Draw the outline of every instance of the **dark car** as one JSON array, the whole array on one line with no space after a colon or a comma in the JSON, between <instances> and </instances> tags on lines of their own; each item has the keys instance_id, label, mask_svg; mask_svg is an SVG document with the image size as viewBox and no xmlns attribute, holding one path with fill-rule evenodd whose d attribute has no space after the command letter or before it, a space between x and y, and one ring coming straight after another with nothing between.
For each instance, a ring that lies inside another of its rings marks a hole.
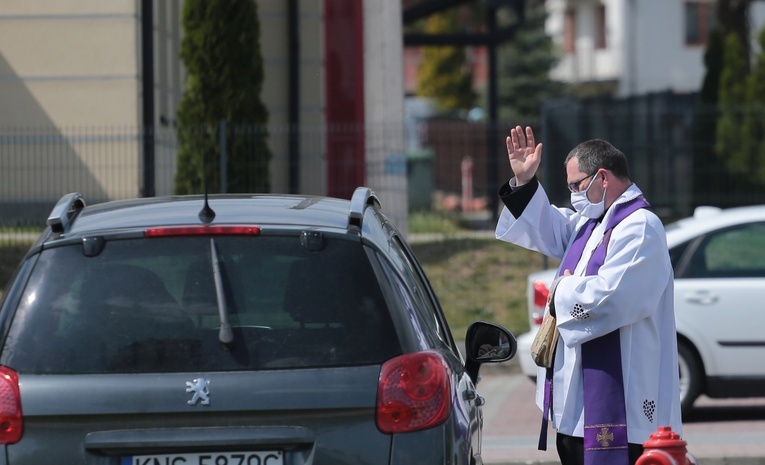
<instances>
[{"instance_id":1,"label":"dark car","mask_svg":"<svg viewBox=\"0 0 765 465\"><path fill-rule=\"evenodd\" d=\"M322 197L275 195L221 195L135 199L87 206L80 194L67 194L56 204L47 221L48 227L23 260L5 292L0 315L0 439L3 445L0 464L239 465L481 463L482 398L475 391L480 363L508 361L516 352L516 338L504 328L487 322L474 322L466 333L466 358L462 357L427 279L403 237L382 212L376 196L367 188L358 188L350 201Z\"/></svg>"}]
</instances>

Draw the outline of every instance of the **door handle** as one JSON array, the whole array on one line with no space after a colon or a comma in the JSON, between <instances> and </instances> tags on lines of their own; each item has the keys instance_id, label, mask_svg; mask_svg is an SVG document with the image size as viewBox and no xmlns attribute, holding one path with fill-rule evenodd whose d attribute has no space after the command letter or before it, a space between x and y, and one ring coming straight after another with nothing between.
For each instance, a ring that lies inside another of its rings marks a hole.
<instances>
[{"instance_id":1,"label":"door handle","mask_svg":"<svg viewBox=\"0 0 765 465\"><path fill-rule=\"evenodd\" d=\"M707 291L698 291L700 292L686 293L683 298L688 302L703 305L710 305L715 303L719 300L717 296Z\"/></svg>"}]
</instances>

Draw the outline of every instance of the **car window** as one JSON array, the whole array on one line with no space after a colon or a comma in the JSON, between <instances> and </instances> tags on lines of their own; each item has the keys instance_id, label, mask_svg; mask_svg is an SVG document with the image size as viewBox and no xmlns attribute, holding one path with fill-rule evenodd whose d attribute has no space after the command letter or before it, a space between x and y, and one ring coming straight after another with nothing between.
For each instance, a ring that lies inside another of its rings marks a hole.
<instances>
[{"instance_id":1,"label":"car window","mask_svg":"<svg viewBox=\"0 0 765 465\"><path fill-rule=\"evenodd\" d=\"M422 323L428 326L429 330L424 332L425 335L433 334L437 336L438 340L428 341L432 345L439 344L453 348L452 339L446 321L442 318L440 310L429 291L429 285L424 279L423 274L413 258L409 256L407 248L397 236L392 239L398 246L392 247L390 256L394 259L394 265L403 278L404 284L415 301L413 308L418 314Z\"/></svg>"},{"instance_id":2,"label":"car window","mask_svg":"<svg viewBox=\"0 0 765 465\"><path fill-rule=\"evenodd\" d=\"M676 274L682 271L681 268L682 267L681 260L689 246L690 242L685 242L672 247L669 251L671 263L674 270Z\"/></svg>"},{"instance_id":3,"label":"car window","mask_svg":"<svg viewBox=\"0 0 765 465\"><path fill-rule=\"evenodd\" d=\"M723 230L705 236L693 253L688 263L685 277L696 278L726 278L749 277L765 277L765 223L753 223Z\"/></svg>"},{"instance_id":4,"label":"car window","mask_svg":"<svg viewBox=\"0 0 765 465\"><path fill-rule=\"evenodd\" d=\"M363 247L357 242L327 239L319 252L305 249L297 237L215 237L223 297L234 334L234 343L226 347L217 339L221 320L209 237L164 238L108 241L103 251L95 257L85 256L79 244L43 250L29 280L13 320L0 363L22 371L46 373L111 373L246 370L377 364L401 352L385 300Z\"/></svg>"}]
</instances>

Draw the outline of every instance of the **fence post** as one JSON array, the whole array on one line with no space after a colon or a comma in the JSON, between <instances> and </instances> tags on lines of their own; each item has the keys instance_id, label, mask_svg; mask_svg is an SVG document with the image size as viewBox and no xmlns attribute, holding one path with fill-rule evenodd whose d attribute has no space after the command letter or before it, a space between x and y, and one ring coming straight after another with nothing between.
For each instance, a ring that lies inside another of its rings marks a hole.
<instances>
[{"instance_id":1,"label":"fence post","mask_svg":"<svg viewBox=\"0 0 765 465\"><path fill-rule=\"evenodd\" d=\"M462 180L461 185L462 190L461 203L461 208L463 212L469 212L474 210L473 193L473 162L472 157L468 156L463 158L461 165L461 176Z\"/></svg>"},{"instance_id":2,"label":"fence post","mask_svg":"<svg viewBox=\"0 0 765 465\"><path fill-rule=\"evenodd\" d=\"M227 194L227 162L226 139L226 132L227 124L225 119L221 119L219 123L219 132L220 154L220 193Z\"/></svg>"}]
</instances>

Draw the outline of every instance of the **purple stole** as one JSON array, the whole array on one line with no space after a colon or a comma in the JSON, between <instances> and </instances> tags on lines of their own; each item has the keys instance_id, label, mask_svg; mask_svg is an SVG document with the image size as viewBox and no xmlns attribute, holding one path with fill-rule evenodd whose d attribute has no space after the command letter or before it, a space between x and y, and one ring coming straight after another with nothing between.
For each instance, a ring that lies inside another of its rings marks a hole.
<instances>
[{"instance_id":1,"label":"purple stole","mask_svg":"<svg viewBox=\"0 0 765 465\"><path fill-rule=\"evenodd\" d=\"M582 355L584 406L584 445L585 465L608 464L629 464L623 376L622 371L620 338L619 329L583 344L581 351ZM622 220L638 209L651 207L641 195L629 201L615 205L606 227L603 239L594 251L587 265L585 275L589 276L597 274L605 259L612 230ZM578 230L575 238L565 255L559 269L559 277L567 269L573 271L580 259L587 242L598 221L590 219ZM542 427L538 449L546 450L548 420L552 395L552 368L546 370Z\"/></svg>"}]
</instances>

